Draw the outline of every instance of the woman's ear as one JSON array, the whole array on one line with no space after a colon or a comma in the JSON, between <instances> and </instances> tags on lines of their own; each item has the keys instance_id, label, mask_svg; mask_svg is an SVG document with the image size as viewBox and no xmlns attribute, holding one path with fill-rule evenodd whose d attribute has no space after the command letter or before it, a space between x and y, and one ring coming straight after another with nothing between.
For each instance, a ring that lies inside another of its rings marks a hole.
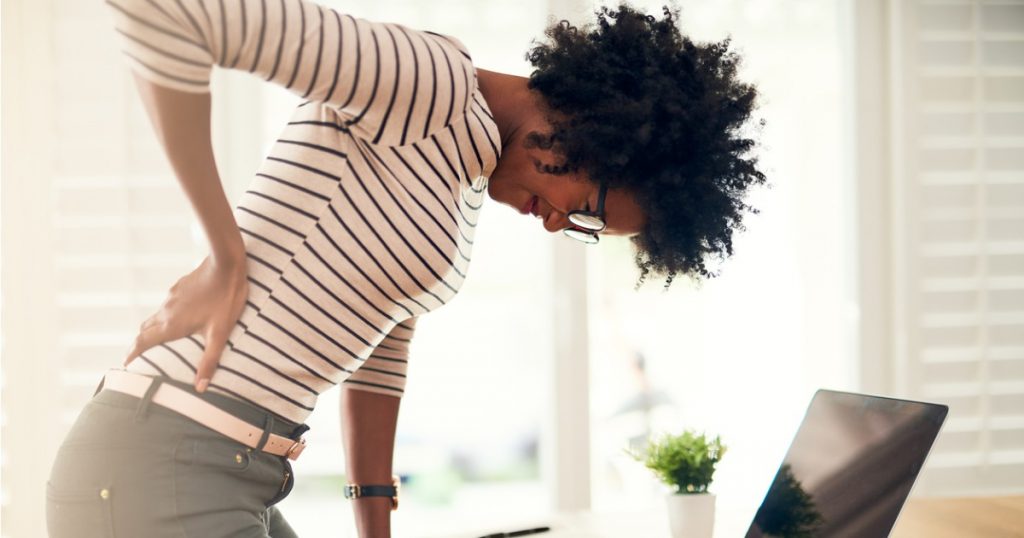
<instances>
[{"instance_id":1,"label":"woman's ear","mask_svg":"<svg viewBox=\"0 0 1024 538\"><path fill-rule=\"evenodd\" d=\"M532 149L551 150L555 141L555 136L552 131L546 132L535 130L531 130L525 135L523 144L525 148Z\"/></svg>"}]
</instances>

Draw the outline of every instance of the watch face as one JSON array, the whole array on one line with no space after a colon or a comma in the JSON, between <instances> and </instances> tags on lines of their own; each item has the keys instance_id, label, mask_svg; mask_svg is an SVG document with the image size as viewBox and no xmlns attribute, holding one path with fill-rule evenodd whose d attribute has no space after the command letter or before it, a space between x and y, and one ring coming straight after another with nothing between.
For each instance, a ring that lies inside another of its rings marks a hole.
<instances>
[{"instance_id":1,"label":"watch face","mask_svg":"<svg viewBox=\"0 0 1024 538\"><path fill-rule=\"evenodd\" d=\"M344 488L343 492L346 499L354 499L360 497L360 489L359 485L353 484L347 484Z\"/></svg>"},{"instance_id":2,"label":"watch face","mask_svg":"<svg viewBox=\"0 0 1024 538\"><path fill-rule=\"evenodd\" d=\"M396 475L392 475L392 484L394 488L394 496L392 496L392 505L391 510L395 512L398 508L399 502L399 498L400 478Z\"/></svg>"}]
</instances>

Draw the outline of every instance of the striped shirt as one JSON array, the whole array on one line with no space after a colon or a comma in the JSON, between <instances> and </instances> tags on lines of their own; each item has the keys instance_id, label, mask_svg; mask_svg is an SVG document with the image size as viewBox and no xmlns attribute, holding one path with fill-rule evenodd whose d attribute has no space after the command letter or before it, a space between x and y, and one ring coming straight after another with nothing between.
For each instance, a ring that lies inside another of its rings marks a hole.
<instances>
[{"instance_id":1,"label":"striped shirt","mask_svg":"<svg viewBox=\"0 0 1024 538\"><path fill-rule=\"evenodd\" d=\"M405 385L408 350L417 317L443 305L455 295L466 277L477 219L501 146L496 125L476 83L476 73L466 47L456 38L391 23L374 22L341 13L308 0L108 0L130 69L151 82L185 92L207 93L212 66L245 70L288 89L303 98L234 210L246 249L250 293L245 309L233 330L208 389L251 402L297 422L305 421L320 393L343 381L353 388L400 396ZM195 334L147 349L127 369L192 382L204 345L203 335Z\"/></svg>"}]
</instances>

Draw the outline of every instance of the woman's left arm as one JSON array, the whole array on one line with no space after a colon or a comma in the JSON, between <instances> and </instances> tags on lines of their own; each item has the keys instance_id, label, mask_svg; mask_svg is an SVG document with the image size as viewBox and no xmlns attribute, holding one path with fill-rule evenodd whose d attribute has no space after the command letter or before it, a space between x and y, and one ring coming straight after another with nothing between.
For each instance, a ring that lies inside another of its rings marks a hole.
<instances>
[{"instance_id":1,"label":"woman's left arm","mask_svg":"<svg viewBox=\"0 0 1024 538\"><path fill-rule=\"evenodd\" d=\"M348 482L358 484L391 484L392 467L398 411L401 399L395 396L348 388L343 383L340 399L343 444L346 458L346 471ZM390 538L391 499L386 497L363 497L352 501L358 531L361 538Z\"/></svg>"}]
</instances>

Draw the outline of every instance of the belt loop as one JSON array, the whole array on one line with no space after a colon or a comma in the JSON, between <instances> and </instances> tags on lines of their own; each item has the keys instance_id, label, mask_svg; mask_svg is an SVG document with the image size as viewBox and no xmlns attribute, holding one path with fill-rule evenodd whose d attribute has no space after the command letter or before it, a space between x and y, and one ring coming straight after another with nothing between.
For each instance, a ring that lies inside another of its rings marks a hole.
<instances>
[{"instance_id":1,"label":"belt loop","mask_svg":"<svg viewBox=\"0 0 1024 538\"><path fill-rule=\"evenodd\" d=\"M265 414L264 429L261 437L256 447L257 450L262 450L264 447L270 435L274 424L274 420L272 414Z\"/></svg>"},{"instance_id":2,"label":"belt loop","mask_svg":"<svg viewBox=\"0 0 1024 538\"><path fill-rule=\"evenodd\" d=\"M294 431L289 435L289 438L296 440L300 438L306 431L310 430L310 426L303 423L296 427Z\"/></svg>"},{"instance_id":3,"label":"belt loop","mask_svg":"<svg viewBox=\"0 0 1024 538\"><path fill-rule=\"evenodd\" d=\"M164 381L164 377L154 377L151 382L138 405L134 418L134 422L141 422L145 417L148 411L153 396L160 385Z\"/></svg>"}]
</instances>

